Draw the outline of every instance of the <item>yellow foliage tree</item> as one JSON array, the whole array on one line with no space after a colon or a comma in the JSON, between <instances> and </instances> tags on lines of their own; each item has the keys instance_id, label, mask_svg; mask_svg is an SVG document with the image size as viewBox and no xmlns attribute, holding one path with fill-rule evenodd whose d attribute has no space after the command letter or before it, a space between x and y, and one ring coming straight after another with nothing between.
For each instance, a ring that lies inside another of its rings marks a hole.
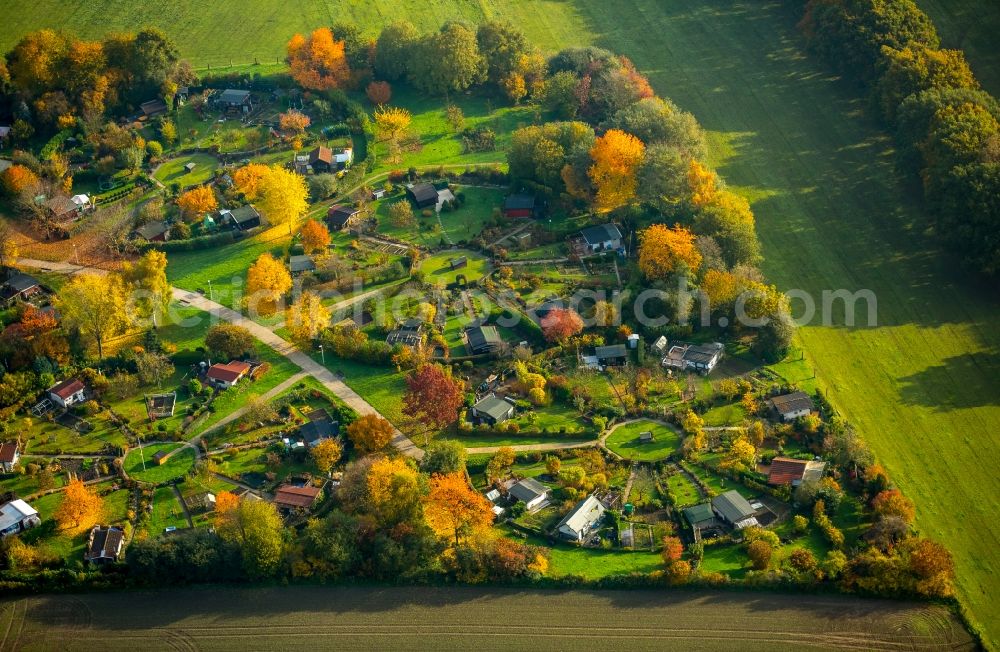
<instances>
[{"instance_id":1,"label":"yellow foliage tree","mask_svg":"<svg viewBox=\"0 0 1000 652\"><path fill-rule=\"evenodd\" d=\"M292 279L285 265L268 253L263 253L249 269L247 275L247 306L262 316L271 316L276 312L278 301L292 288Z\"/></svg>"},{"instance_id":2,"label":"yellow foliage tree","mask_svg":"<svg viewBox=\"0 0 1000 652\"><path fill-rule=\"evenodd\" d=\"M290 306L286 310L286 323L294 339L301 342L314 340L330 324L331 312L327 307L322 304L321 297L314 292L306 291Z\"/></svg>"},{"instance_id":3,"label":"yellow foliage tree","mask_svg":"<svg viewBox=\"0 0 1000 652\"><path fill-rule=\"evenodd\" d=\"M308 188L305 180L302 176L279 165L269 167L269 172L261 179L259 205L261 211L273 225L288 224L292 225L308 210Z\"/></svg>"},{"instance_id":4,"label":"yellow foliage tree","mask_svg":"<svg viewBox=\"0 0 1000 652\"><path fill-rule=\"evenodd\" d=\"M88 528L101 521L104 515L104 504L102 498L86 486L79 480L73 480L67 486L63 493L63 498L54 515L56 521L62 529L71 529L80 530Z\"/></svg>"},{"instance_id":5,"label":"yellow foliage tree","mask_svg":"<svg viewBox=\"0 0 1000 652\"><path fill-rule=\"evenodd\" d=\"M192 221L202 214L214 211L218 208L218 203L214 192L210 186L200 186L183 193L177 200L177 204L188 221Z\"/></svg>"},{"instance_id":6,"label":"yellow foliage tree","mask_svg":"<svg viewBox=\"0 0 1000 652\"><path fill-rule=\"evenodd\" d=\"M612 129L596 139L590 151L593 164L588 171L588 175L596 190L595 208L599 211L606 212L631 202L635 196L637 185L636 172L644 157L645 146L638 138L624 131Z\"/></svg>"},{"instance_id":7,"label":"yellow foliage tree","mask_svg":"<svg viewBox=\"0 0 1000 652\"><path fill-rule=\"evenodd\" d=\"M692 273L696 272L701 263L701 255L695 245L694 235L687 229L678 225L671 229L660 223L649 227L640 233L639 264L640 269L648 280L660 280L679 270L681 263Z\"/></svg>"},{"instance_id":8,"label":"yellow foliage tree","mask_svg":"<svg viewBox=\"0 0 1000 652\"><path fill-rule=\"evenodd\" d=\"M455 544L459 544L461 534L468 536L479 530L487 528L493 521L492 505L485 497L470 486L464 473L453 473L449 474L434 474L429 481L429 491L424 501L425 515L428 523L439 536L454 536Z\"/></svg>"},{"instance_id":9,"label":"yellow foliage tree","mask_svg":"<svg viewBox=\"0 0 1000 652\"><path fill-rule=\"evenodd\" d=\"M709 269L705 273L700 286L707 298L712 308L716 309L733 303L740 292L741 286L739 279L732 273L713 269Z\"/></svg>"},{"instance_id":10,"label":"yellow foliage tree","mask_svg":"<svg viewBox=\"0 0 1000 652\"><path fill-rule=\"evenodd\" d=\"M753 468L756 457L756 449L746 435L741 433L734 439L725 455L719 464L723 468Z\"/></svg>"},{"instance_id":11,"label":"yellow foliage tree","mask_svg":"<svg viewBox=\"0 0 1000 652\"><path fill-rule=\"evenodd\" d=\"M396 498L418 491L419 481L419 472L404 459L400 457L391 458L381 457L371 464L366 479L366 501L370 509L376 512L382 512L391 511L392 505Z\"/></svg>"},{"instance_id":12,"label":"yellow foliage tree","mask_svg":"<svg viewBox=\"0 0 1000 652\"><path fill-rule=\"evenodd\" d=\"M315 464L320 472L325 474L330 472L334 466L340 459L342 455L342 449L339 443L334 439L324 439L313 446L310 452Z\"/></svg>"},{"instance_id":13,"label":"yellow foliage tree","mask_svg":"<svg viewBox=\"0 0 1000 652\"><path fill-rule=\"evenodd\" d=\"M354 445L362 452L374 452L383 450L392 442L394 431L392 424L385 419L375 414L368 414L360 417L350 424L346 430L348 436Z\"/></svg>"},{"instance_id":14,"label":"yellow foliage tree","mask_svg":"<svg viewBox=\"0 0 1000 652\"><path fill-rule=\"evenodd\" d=\"M350 71L345 54L345 42L335 40L330 28L320 28L313 31L308 38L296 33L287 44L287 58L293 79L304 88L321 91L341 87L350 77Z\"/></svg>"},{"instance_id":15,"label":"yellow foliage tree","mask_svg":"<svg viewBox=\"0 0 1000 652\"><path fill-rule=\"evenodd\" d=\"M688 186L692 204L696 207L704 206L712 201L719 189L719 183L718 178L715 172L697 161L692 160L689 166L688 177Z\"/></svg>"},{"instance_id":16,"label":"yellow foliage tree","mask_svg":"<svg viewBox=\"0 0 1000 652\"><path fill-rule=\"evenodd\" d=\"M375 121L378 132L384 139L394 141L400 139L411 123L412 117L409 111L404 108L379 106L375 112Z\"/></svg>"},{"instance_id":17,"label":"yellow foliage tree","mask_svg":"<svg viewBox=\"0 0 1000 652\"><path fill-rule=\"evenodd\" d=\"M249 201L256 201L260 196L264 180L270 171L268 166L261 164L248 164L236 170L232 176L235 187L246 196Z\"/></svg>"},{"instance_id":18,"label":"yellow foliage tree","mask_svg":"<svg viewBox=\"0 0 1000 652\"><path fill-rule=\"evenodd\" d=\"M99 358L104 358L104 343L109 339L126 332L131 323L127 302L125 286L121 276L116 274L100 275L87 273L78 275L62 288L57 298L57 303L64 325L78 329L80 333L93 339L97 345Z\"/></svg>"}]
</instances>

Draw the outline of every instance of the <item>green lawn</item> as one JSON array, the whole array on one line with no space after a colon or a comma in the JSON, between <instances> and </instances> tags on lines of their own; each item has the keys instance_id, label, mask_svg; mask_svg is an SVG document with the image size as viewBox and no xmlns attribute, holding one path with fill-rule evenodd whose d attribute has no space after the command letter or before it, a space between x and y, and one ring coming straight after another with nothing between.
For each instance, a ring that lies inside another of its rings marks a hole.
<instances>
[{"instance_id":1,"label":"green lawn","mask_svg":"<svg viewBox=\"0 0 1000 652\"><path fill-rule=\"evenodd\" d=\"M158 488L154 493L150 518L146 530L150 536L156 536L163 533L166 527L181 529L188 527L188 523L184 515L183 509L172 487L167 486Z\"/></svg>"},{"instance_id":2,"label":"green lawn","mask_svg":"<svg viewBox=\"0 0 1000 652\"><path fill-rule=\"evenodd\" d=\"M153 461L153 456L159 451L172 451L182 447L178 442L167 444L157 444L129 449L124 462L124 467L129 476L137 480L153 483L159 483L183 476L193 467L196 452L188 447L170 456L164 464L156 465Z\"/></svg>"},{"instance_id":3,"label":"green lawn","mask_svg":"<svg viewBox=\"0 0 1000 652\"><path fill-rule=\"evenodd\" d=\"M849 328L837 313L828 325L812 325L800 330L808 361L818 369L819 384L872 445L902 489L918 504L917 524L924 533L942 540L956 553L959 595L994 642L1000 637L1000 601L993 599L994 578L1000 575L1000 526L981 492L998 487L994 471L981 459L1000 445L1000 404L997 400L1000 371L1000 303L967 277L953 258L943 254L927 231L928 220L916 202L919 191L898 180L889 136L879 129L857 87L839 80L804 51L792 17L777 3L689 0L658 4L647 0L561 2L517 0L502 4L437 1L430 5L378 0L339 7L338 18L365 25L370 34L390 16L409 19L426 29L451 19L509 18L549 51L571 43L604 45L630 57L657 89L694 114L710 132L712 160L731 187L751 198L763 245L765 274L782 289L799 288L819 297L822 290L871 289L878 298L878 328ZM6 49L28 30L44 26L73 28L88 37L133 27L136 14L167 31L197 66L249 63L251 55L268 62L282 56L290 33L330 23L328 4L310 0L293 12L277 11L270 0L187 8L179 12L145 12L139 0L123 0L112 13L100 4L67 6L54 0L40 0L7 13L0 41ZM954 29L943 24L945 36L964 34L963 24L975 24L986 36L970 49L976 70L983 70L978 53L991 54L994 19L980 19L982 3L960 0ZM217 39L218 25L235 25L230 39Z\"/></svg>"},{"instance_id":4,"label":"green lawn","mask_svg":"<svg viewBox=\"0 0 1000 652\"><path fill-rule=\"evenodd\" d=\"M701 502L701 496L697 488L687 476L682 473L674 473L666 478L667 484L676 501L676 505L679 507L689 506Z\"/></svg>"},{"instance_id":5,"label":"green lawn","mask_svg":"<svg viewBox=\"0 0 1000 652\"><path fill-rule=\"evenodd\" d=\"M706 426L712 427L719 426L729 426L740 425L746 417L746 413L743 407L740 403L734 403L714 407L710 409L702 415Z\"/></svg>"},{"instance_id":6,"label":"green lawn","mask_svg":"<svg viewBox=\"0 0 1000 652\"><path fill-rule=\"evenodd\" d=\"M164 162L156 171L153 177L168 186L174 183L179 183L182 187L186 187L203 184L213 178L214 171L218 166L218 161L214 156L203 153L193 153L176 157ZM189 163L195 163L196 168L188 173L183 167Z\"/></svg>"},{"instance_id":7,"label":"green lawn","mask_svg":"<svg viewBox=\"0 0 1000 652\"><path fill-rule=\"evenodd\" d=\"M626 459L637 461L655 461L664 459L676 450L680 445L681 437L674 429L666 425L648 420L638 420L618 427L606 438L605 445L611 450ZM653 432L654 441L650 443L639 443L640 432Z\"/></svg>"},{"instance_id":8,"label":"green lawn","mask_svg":"<svg viewBox=\"0 0 1000 652\"><path fill-rule=\"evenodd\" d=\"M491 267L490 261L481 254L466 249L446 249L421 261L419 269L425 273L426 281L441 286L447 286L455 283L458 276L464 276L468 282L477 281L490 271ZM449 261L463 256L467 257L468 263L465 267L452 270Z\"/></svg>"},{"instance_id":9,"label":"green lawn","mask_svg":"<svg viewBox=\"0 0 1000 652\"><path fill-rule=\"evenodd\" d=\"M447 242L460 243L474 240L493 219L493 211L501 206L505 195L505 191L475 187L468 187L454 184L450 187L454 193L463 193L466 201L458 210L440 213L440 229L437 217L424 217L417 211L415 225L406 227L394 226L389 217L389 206L399 201L406 201L405 193L401 192L378 202L375 211L379 223L378 231L388 236L433 248L440 246L442 238Z\"/></svg>"},{"instance_id":10,"label":"green lawn","mask_svg":"<svg viewBox=\"0 0 1000 652\"><path fill-rule=\"evenodd\" d=\"M241 242L206 250L170 253L167 271L169 281L174 286L191 291L203 290L205 295L226 306L239 310L244 293L247 269L264 253L269 253L281 259L287 246L287 237L277 241L264 238L275 236L266 233Z\"/></svg>"}]
</instances>

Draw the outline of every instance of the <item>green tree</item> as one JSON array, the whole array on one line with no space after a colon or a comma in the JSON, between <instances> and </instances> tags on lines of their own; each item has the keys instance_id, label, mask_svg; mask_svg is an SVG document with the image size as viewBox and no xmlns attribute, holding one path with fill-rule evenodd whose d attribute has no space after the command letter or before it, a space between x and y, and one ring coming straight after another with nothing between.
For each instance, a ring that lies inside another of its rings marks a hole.
<instances>
[{"instance_id":1,"label":"green tree","mask_svg":"<svg viewBox=\"0 0 1000 652\"><path fill-rule=\"evenodd\" d=\"M256 340L248 329L234 324L223 323L212 326L206 334L205 339L206 346L212 354L228 359L239 358L254 351Z\"/></svg>"},{"instance_id":2,"label":"green tree","mask_svg":"<svg viewBox=\"0 0 1000 652\"><path fill-rule=\"evenodd\" d=\"M485 60L487 69L487 78L491 84L500 84L505 77L517 71L522 57L530 53L531 49L528 41L524 34L510 23L492 20L480 24L476 34L479 51Z\"/></svg>"},{"instance_id":3,"label":"green tree","mask_svg":"<svg viewBox=\"0 0 1000 652\"><path fill-rule=\"evenodd\" d=\"M398 80L408 74L414 50L420 39L419 33L411 23L403 21L391 24L384 28L377 39L374 64L379 77L392 81Z\"/></svg>"},{"instance_id":4,"label":"green tree","mask_svg":"<svg viewBox=\"0 0 1000 652\"><path fill-rule=\"evenodd\" d=\"M454 22L444 24L439 32L423 36L412 53L408 73L408 79L413 86L430 94L441 95L465 90L471 86L485 81L487 70L486 62L480 52L475 33L463 24Z\"/></svg>"},{"instance_id":5,"label":"green tree","mask_svg":"<svg viewBox=\"0 0 1000 652\"><path fill-rule=\"evenodd\" d=\"M440 440L432 442L426 449L424 457L420 460L420 470L429 475L434 473L445 474L464 472L466 461L465 447L461 442L453 440Z\"/></svg>"},{"instance_id":6,"label":"green tree","mask_svg":"<svg viewBox=\"0 0 1000 652\"><path fill-rule=\"evenodd\" d=\"M245 571L251 579L262 579L274 576L281 562L284 548L283 534L284 530L282 520L274 504L269 501L244 499L221 512L216 511L216 530L221 538L238 546L241 552Z\"/></svg>"}]
</instances>

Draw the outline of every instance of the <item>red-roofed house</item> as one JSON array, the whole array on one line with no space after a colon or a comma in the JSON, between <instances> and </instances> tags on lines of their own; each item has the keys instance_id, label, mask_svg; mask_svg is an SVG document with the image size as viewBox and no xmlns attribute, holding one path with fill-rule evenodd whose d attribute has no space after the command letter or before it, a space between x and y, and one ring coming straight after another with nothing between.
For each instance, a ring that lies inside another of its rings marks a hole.
<instances>
[{"instance_id":1,"label":"red-roofed house","mask_svg":"<svg viewBox=\"0 0 1000 652\"><path fill-rule=\"evenodd\" d=\"M781 457L775 457L771 463L768 478L768 483L774 485L790 485L797 486L807 480L821 480L825 466L823 461L803 460Z\"/></svg>"},{"instance_id":2,"label":"red-roofed house","mask_svg":"<svg viewBox=\"0 0 1000 652\"><path fill-rule=\"evenodd\" d=\"M208 369L207 374L208 380L218 387L224 389L231 387L239 382L251 369L251 364L240 361L232 361L226 364L217 364L213 365Z\"/></svg>"},{"instance_id":3,"label":"red-roofed house","mask_svg":"<svg viewBox=\"0 0 1000 652\"><path fill-rule=\"evenodd\" d=\"M65 380L50 388L48 391L49 398L55 403L64 408L68 407L85 399L85 394L86 386L78 379L73 378Z\"/></svg>"},{"instance_id":4,"label":"red-roofed house","mask_svg":"<svg viewBox=\"0 0 1000 652\"><path fill-rule=\"evenodd\" d=\"M20 456L18 442L16 441L9 441L0 444L0 471L7 473L13 472L14 468L17 464Z\"/></svg>"},{"instance_id":5,"label":"red-roofed house","mask_svg":"<svg viewBox=\"0 0 1000 652\"><path fill-rule=\"evenodd\" d=\"M321 493L321 489L316 487L310 486L297 487L292 485L286 484L278 488L273 501L276 507L282 510L289 511L297 509L308 509L317 501Z\"/></svg>"}]
</instances>

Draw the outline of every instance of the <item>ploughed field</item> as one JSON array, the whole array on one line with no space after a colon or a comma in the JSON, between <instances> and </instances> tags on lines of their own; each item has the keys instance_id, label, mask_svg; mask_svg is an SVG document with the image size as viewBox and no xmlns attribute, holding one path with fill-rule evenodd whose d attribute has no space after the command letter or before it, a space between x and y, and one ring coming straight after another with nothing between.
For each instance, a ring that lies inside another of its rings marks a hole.
<instances>
[{"instance_id":1,"label":"ploughed field","mask_svg":"<svg viewBox=\"0 0 1000 652\"><path fill-rule=\"evenodd\" d=\"M904 649L974 649L970 636L947 610L939 606L833 596L727 593L700 591L579 591L454 587L296 587L253 589L207 587L159 592L139 592L32 597L0 603L0 650L220 650L243 646L256 650L324 649L509 650L540 646L554 650L654 650L696 648L701 650Z\"/></svg>"}]
</instances>

